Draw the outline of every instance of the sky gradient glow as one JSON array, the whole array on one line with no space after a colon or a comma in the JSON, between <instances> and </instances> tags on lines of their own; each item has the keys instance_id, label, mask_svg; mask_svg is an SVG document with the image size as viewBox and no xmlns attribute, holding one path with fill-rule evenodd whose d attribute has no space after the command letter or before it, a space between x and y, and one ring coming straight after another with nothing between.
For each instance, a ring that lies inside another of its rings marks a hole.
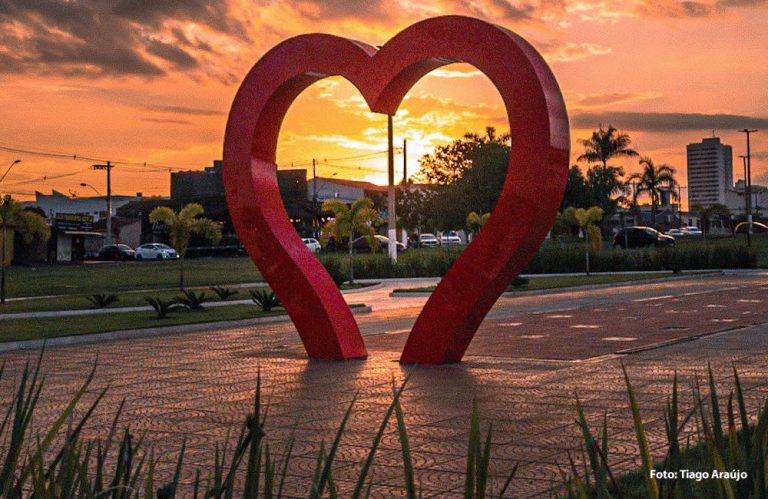
<instances>
[{"instance_id":1,"label":"sky gradient glow","mask_svg":"<svg viewBox=\"0 0 768 499\"><path fill-rule=\"evenodd\" d=\"M744 135L735 130L746 127L760 129L753 137L753 183L768 183L768 0L631 0L613 3L600 0L456 0L390 1L320 0L284 1L124 0L102 1L3 0L0 4L0 141L1 147L53 152L133 163L113 169L113 193L121 194L168 195L170 169L201 169L220 157L226 116L241 78L268 48L289 37L308 32L332 33L379 45L416 20L443 14L468 14L508 27L530 41L550 63L565 96L571 121L574 159L583 151L575 140L587 137L599 123L611 124L630 134L639 153L677 168L681 185L685 185L685 144L716 134L734 147L734 179L742 179L740 154L746 154ZM386 155L341 160L386 149L386 117L370 113L354 86L336 77L314 84L299 97L287 114L278 148L279 167L304 166L317 157L319 175L386 182ZM395 119L395 141L408 140L408 172L416 171L419 157L469 131L482 132L486 125L506 127L501 99L489 81L472 67L456 64L433 72L412 88ZM35 190L94 195L81 181L105 192L104 173L88 169L94 161L47 158L0 149L0 176L15 158L22 159L0 186L0 192L31 200ZM636 161L621 160L630 173L638 170Z\"/></svg>"}]
</instances>

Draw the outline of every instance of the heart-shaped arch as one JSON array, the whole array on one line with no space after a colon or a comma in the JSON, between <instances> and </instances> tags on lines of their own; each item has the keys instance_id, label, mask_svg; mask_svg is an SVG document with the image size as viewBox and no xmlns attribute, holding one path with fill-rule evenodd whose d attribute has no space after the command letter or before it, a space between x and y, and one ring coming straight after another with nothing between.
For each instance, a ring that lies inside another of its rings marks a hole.
<instances>
[{"instance_id":1,"label":"heart-shaped arch","mask_svg":"<svg viewBox=\"0 0 768 499\"><path fill-rule=\"evenodd\" d=\"M502 193L487 224L450 269L425 306L408 339L401 361L408 363L459 362L486 313L508 285L533 256L550 227L562 198L567 176L569 152L569 129L564 101L552 72L536 50L519 36L499 26L464 16L444 16L416 23L398 34L379 50L362 43L330 35L312 34L289 39L267 52L248 73L235 98L229 115L224 144L224 182L231 217L242 243L289 313L311 358L342 359L366 357L367 353L355 320L331 278L295 232L284 209L277 184L275 155L280 126L290 105L303 90L320 79L339 74L357 87L374 113L394 114L408 90L423 76L441 66L456 62L469 63L486 75L499 91L507 112L512 137L510 160Z\"/></svg>"}]
</instances>

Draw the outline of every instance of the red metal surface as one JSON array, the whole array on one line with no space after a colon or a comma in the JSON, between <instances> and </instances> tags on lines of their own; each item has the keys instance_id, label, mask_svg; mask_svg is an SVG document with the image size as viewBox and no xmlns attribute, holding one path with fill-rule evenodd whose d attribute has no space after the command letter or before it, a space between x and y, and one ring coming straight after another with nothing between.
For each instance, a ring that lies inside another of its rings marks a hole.
<instances>
[{"instance_id":1,"label":"red metal surface","mask_svg":"<svg viewBox=\"0 0 768 499\"><path fill-rule=\"evenodd\" d=\"M247 75L232 104L224 142L224 179L230 213L241 240L293 320L311 358L340 359L363 357L367 354L359 330L346 304L327 273L302 242L290 224L280 198L276 178L275 152L280 125L291 103L308 85L327 76L341 75L357 87L374 112L394 114L408 89L429 71L454 62L467 62L483 72L499 90L507 111L512 139L511 157L502 194L487 224L443 279L415 323L400 361L407 363L459 362L482 320L501 293L533 255L549 229L560 204L566 182L569 153L569 128L564 102L554 77L541 56L525 40L505 29L467 16L444 16L423 21L403 30L378 51L369 45L330 35L315 34L298 36L281 43L265 54Z\"/></svg>"}]
</instances>

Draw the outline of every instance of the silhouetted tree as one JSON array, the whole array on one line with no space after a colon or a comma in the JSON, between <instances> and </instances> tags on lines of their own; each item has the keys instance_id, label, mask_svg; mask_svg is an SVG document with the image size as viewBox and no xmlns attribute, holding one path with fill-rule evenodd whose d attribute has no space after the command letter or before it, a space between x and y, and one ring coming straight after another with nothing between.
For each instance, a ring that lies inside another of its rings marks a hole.
<instances>
[{"instance_id":1,"label":"silhouetted tree","mask_svg":"<svg viewBox=\"0 0 768 499\"><path fill-rule=\"evenodd\" d=\"M642 172L631 175L627 181L635 184L634 195L635 201L638 196L642 194L648 194L651 199L651 214L652 226L656 227L656 216L661 197L664 191L669 191L673 200L678 198L676 190L678 184L674 176L675 172L674 168L664 164L656 167L650 157L644 157L640 159L640 164L643 168Z\"/></svg>"}]
</instances>

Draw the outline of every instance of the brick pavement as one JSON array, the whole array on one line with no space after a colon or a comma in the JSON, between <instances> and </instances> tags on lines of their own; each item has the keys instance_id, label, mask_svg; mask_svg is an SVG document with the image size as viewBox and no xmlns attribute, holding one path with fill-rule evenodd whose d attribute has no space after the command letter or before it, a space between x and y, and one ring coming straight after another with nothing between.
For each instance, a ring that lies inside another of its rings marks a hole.
<instances>
[{"instance_id":1,"label":"brick pavement","mask_svg":"<svg viewBox=\"0 0 768 499\"><path fill-rule=\"evenodd\" d=\"M256 329L235 329L50 349L45 356L46 385L35 423L44 426L76 390L96 357L99 362L94 388L111 387L87 434L104 434L119 401L126 398L125 421L135 433L145 429L161 460L161 471L167 475L184 434L188 441L186 480L191 478L194 467L211 464L216 443L235 437L245 414L251 409L257 371L261 369L270 406L267 431L273 450L279 455L290 433L297 439L286 492L304 498L321 437L329 442L354 392L360 395L333 473L342 493L353 485L356 472L391 397L391 380L413 375L402 400L419 480L426 496L461 496L467 433L472 399L476 398L484 423L494 422L493 485L497 486L517 461L521 464L512 488L512 497L540 496L559 483L560 469L579 444L573 397L577 391L593 424L608 415L611 460L619 470L635 466L636 450L620 366L626 364L637 390L652 449L657 453L664 441L662 411L676 370L684 388L711 362L723 394L731 390L730 363L736 362L745 385L748 407L754 412L768 394L768 372L763 368L768 337L763 297L767 288L764 275L722 277L663 285L631 286L600 291L502 299L485 321L463 364L437 367L400 366L396 361L406 335L400 332L412 323L415 309L392 309L360 319L370 353L368 361L340 362L306 362L295 332L289 324L264 325ZM399 444L393 425L383 439L374 475L378 497L403 494ZM10 386L33 351L0 354L7 365L5 378L0 383L0 410L9 404ZM627 355L611 354L618 350L701 333L711 334L696 340Z\"/></svg>"}]
</instances>

